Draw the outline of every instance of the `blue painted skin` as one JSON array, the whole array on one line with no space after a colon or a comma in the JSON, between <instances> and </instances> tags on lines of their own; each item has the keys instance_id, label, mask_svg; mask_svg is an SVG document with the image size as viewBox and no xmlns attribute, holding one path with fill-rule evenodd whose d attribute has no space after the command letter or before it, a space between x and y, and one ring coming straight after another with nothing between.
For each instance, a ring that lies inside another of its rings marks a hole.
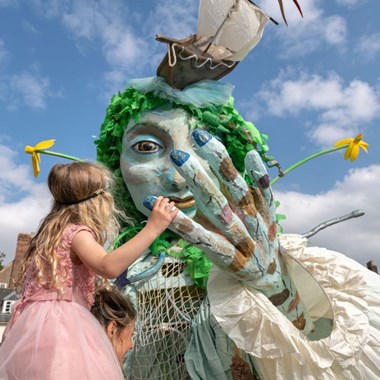
<instances>
[{"instance_id":1,"label":"blue painted skin","mask_svg":"<svg viewBox=\"0 0 380 380\"><path fill-rule=\"evenodd\" d=\"M146 198L143 202L143 204L147 209L152 210L155 202L157 198L156 196L150 196Z\"/></svg>"},{"instance_id":2,"label":"blue painted skin","mask_svg":"<svg viewBox=\"0 0 380 380\"><path fill-rule=\"evenodd\" d=\"M213 136L206 131L202 129L197 129L193 131L192 135L194 140L197 144L200 148L201 147L208 143L213 137Z\"/></svg>"},{"instance_id":3,"label":"blue painted skin","mask_svg":"<svg viewBox=\"0 0 380 380\"><path fill-rule=\"evenodd\" d=\"M187 153L183 151L179 150L173 150L170 154L171 159L176 166L180 167L189 159L190 155Z\"/></svg>"},{"instance_id":4,"label":"blue painted skin","mask_svg":"<svg viewBox=\"0 0 380 380\"><path fill-rule=\"evenodd\" d=\"M295 287L291 278L282 272L282 259L278 252L279 247L277 238L269 240L269 225L275 223L275 205L267 171L259 154L255 151L249 152L245 160L246 169L252 180L255 187L261 190L263 206L269 214L269 220L264 221L259 212L255 215L242 210L238 217L232 210L251 192L244 180L236 170L236 177L227 179L221 169L221 163L230 159L224 146L209 133L198 128L192 134L194 142L197 146L199 154L208 161L214 172L230 197L230 204L222 193L210 179L198 160L186 152L179 150L174 150L169 154L174 165L186 181L196 200L197 206L215 227L227 238L227 242L222 249L215 246L203 246L202 237L198 242L199 247L203 249L215 263L230 272L231 257L235 256L239 261L239 255L247 258L247 251L239 251L240 244L246 246L244 242L251 241L253 249L249 258L238 272L232 273L242 281L261 291L274 302L278 309L292 321L296 320L302 312L307 321L303 332L308 333L312 325L302 301L294 308L290 306L298 297ZM152 210L157 197L149 196L143 202L145 207ZM173 229L183 237L189 239L187 235L180 230L176 231L176 224L172 222ZM203 237L207 235L209 239L213 232L204 230ZM189 220L195 231L197 222ZM274 272L268 270L274 263L276 268ZM281 295L288 289L288 296ZM256 205L252 203L252 208L256 209ZM187 218L183 214L178 218ZM282 300L278 301L280 295Z\"/></svg>"},{"instance_id":5,"label":"blue painted skin","mask_svg":"<svg viewBox=\"0 0 380 380\"><path fill-rule=\"evenodd\" d=\"M207 132L198 128L192 135L199 155L207 161L218 178L224 193L214 184L196 158L181 150L174 150L170 154L174 166L185 180L193 195L196 200L197 209L212 223L227 240L220 244L220 237L215 238L219 243L210 245L210 236L215 233L206 229L197 235L196 245L203 249L216 264L227 271L231 271L231 255L239 262L245 263L240 269L232 271L234 275L249 286L259 290L269 298L286 317L293 322L302 324L302 319L306 320L304 327L299 327L305 334L309 333L313 326L303 302L298 300L298 294L292 280L288 274L282 272L283 265L277 238L268 239L270 234L275 234L275 205L267 171L259 154L255 151L248 153L245 162L247 172L251 177L254 185L261 194L261 206L252 202L248 210L266 210L267 217L263 217L259 212L253 213L247 212L247 208L239 210L239 205L243 199L250 199L250 190L241 175L236 171L235 177L226 176L222 169L222 163L231 162L223 144ZM187 222L193 225L193 231L182 232L180 227L177 232L185 239L191 241L196 229L194 219ZM252 252L247 251L247 243L252 242ZM173 230L176 230L176 223L172 222ZM186 217L180 213L178 219Z\"/></svg>"},{"instance_id":6,"label":"blue painted skin","mask_svg":"<svg viewBox=\"0 0 380 380\"><path fill-rule=\"evenodd\" d=\"M165 259L165 253L161 252L158 257L157 261L149 267L143 271L137 274L127 278L128 272L127 270L122 273L122 274L118 276L115 282L115 285L120 289L125 286L142 280L146 280L151 277L153 276L160 270L164 263Z\"/></svg>"}]
</instances>

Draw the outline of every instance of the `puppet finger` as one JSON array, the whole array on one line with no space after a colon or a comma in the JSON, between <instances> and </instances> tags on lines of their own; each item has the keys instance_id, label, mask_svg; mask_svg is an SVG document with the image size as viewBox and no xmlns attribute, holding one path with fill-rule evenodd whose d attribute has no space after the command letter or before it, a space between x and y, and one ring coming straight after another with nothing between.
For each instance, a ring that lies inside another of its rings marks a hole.
<instances>
[{"instance_id":1,"label":"puppet finger","mask_svg":"<svg viewBox=\"0 0 380 380\"><path fill-rule=\"evenodd\" d=\"M223 236L215 232L208 230L198 223L191 219L180 211L174 219L169 228L183 238L204 251L212 262L223 269L226 269L240 280L255 282L260 281L266 276L265 269L260 265L260 261L257 257L259 246L252 246L242 251L238 249Z\"/></svg>"},{"instance_id":2,"label":"puppet finger","mask_svg":"<svg viewBox=\"0 0 380 380\"><path fill-rule=\"evenodd\" d=\"M193 194L196 201L196 206L199 211L236 247L240 250L242 250L248 254L252 254L249 247L253 245L253 240L240 218L232 210L226 198L209 176L198 160L187 153L179 150L176 150L171 153L171 158L178 171L186 181Z\"/></svg>"},{"instance_id":3,"label":"puppet finger","mask_svg":"<svg viewBox=\"0 0 380 380\"><path fill-rule=\"evenodd\" d=\"M270 184L270 180L265 166L258 152L253 150L248 152L245 158L245 167L248 174L251 179L256 186L260 191L265 200L266 208L269 214L269 221L273 223L276 219L275 203L272 191ZM253 192L258 193L254 187ZM258 200L260 197L258 194Z\"/></svg>"},{"instance_id":4,"label":"puppet finger","mask_svg":"<svg viewBox=\"0 0 380 380\"><path fill-rule=\"evenodd\" d=\"M210 134L202 129L198 129L193 132L193 139L197 149L197 153L207 161L220 182L222 188L226 188L225 192L226 196L230 198L235 212L239 215L248 229L251 236L256 241L261 241L263 245L267 247L269 252L270 245L276 237L276 225L271 223L268 210L261 194L251 190L246 183L244 179L236 169L223 144L221 143Z\"/></svg>"},{"instance_id":5,"label":"puppet finger","mask_svg":"<svg viewBox=\"0 0 380 380\"><path fill-rule=\"evenodd\" d=\"M245 208L250 203L245 199L249 198L250 194L248 186L243 178L234 166L232 161L226 150L224 145L206 131L201 129L195 129L192 134L193 140L197 148L197 153L207 161L221 184L222 190L224 187L227 191L225 194L227 198L231 199L232 203L237 206L238 209ZM253 203L249 206L254 209L249 212L257 213Z\"/></svg>"}]
</instances>

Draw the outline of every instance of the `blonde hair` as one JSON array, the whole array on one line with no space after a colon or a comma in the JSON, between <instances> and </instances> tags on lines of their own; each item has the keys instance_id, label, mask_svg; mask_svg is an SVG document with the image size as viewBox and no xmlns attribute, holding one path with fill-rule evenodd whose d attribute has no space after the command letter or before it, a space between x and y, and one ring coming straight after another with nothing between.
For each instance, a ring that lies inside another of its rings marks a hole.
<instances>
[{"instance_id":1,"label":"blonde hair","mask_svg":"<svg viewBox=\"0 0 380 380\"><path fill-rule=\"evenodd\" d=\"M112 195L113 179L111 172L101 164L86 162L75 162L68 164L57 164L51 170L48 177L48 187L54 199L49 214L42 220L37 233L33 238L29 247L23 259L21 272L18 285L23 285L26 269L33 259L37 269L37 281L45 287L50 288L54 287L60 289L60 281L57 270L58 262L56 250L63 237L65 228L69 225L85 225L91 229L97 242L103 246L107 240L112 242L119 230L119 219L129 220L121 211L116 209Z\"/></svg>"},{"instance_id":2,"label":"blonde hair","mask_svg":"<svg viewBox=\"0 0 380 380\"><path fill-rule=\"evenodd\" d=\"M95 293L94 303L91 308L92 313L104 328L107 328L110 322L115 322L117 329L117 334L120 334L121 331L135 321L136 317L136 311L130 299L122 294L118 289L109 285L100 287Z\"/></svg>"}]
</instances>

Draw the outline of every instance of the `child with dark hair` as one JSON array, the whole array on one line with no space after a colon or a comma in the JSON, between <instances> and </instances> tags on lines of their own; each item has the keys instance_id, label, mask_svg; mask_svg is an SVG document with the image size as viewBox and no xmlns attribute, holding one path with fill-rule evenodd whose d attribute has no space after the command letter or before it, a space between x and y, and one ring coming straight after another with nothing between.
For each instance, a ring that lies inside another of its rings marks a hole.
<instances>
[{"instance_id":1,"label":"child with dark hair","mask_svg":"<svg viewBox=\"0 0 380 380\"><path fill-rule=\"evenodd\" d=\"M122 363L125 355L133 346L133 342L132 338L134 329L134 324L136 317L136 311L128 297L120 293L116 288L109 286L102 286L95 292L94 303L91 308L91 312L97 319L103 327L114 348L120 363Z\"/></svg>"}]
</instances>

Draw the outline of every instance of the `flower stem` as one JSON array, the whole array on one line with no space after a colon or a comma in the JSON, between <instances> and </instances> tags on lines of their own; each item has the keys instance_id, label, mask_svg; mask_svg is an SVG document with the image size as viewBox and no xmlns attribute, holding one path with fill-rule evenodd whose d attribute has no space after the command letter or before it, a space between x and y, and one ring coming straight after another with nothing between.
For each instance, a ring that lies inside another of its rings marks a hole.
<instances>
[{"instance_id":1,"label":"flower stem","mask_svg":"<svg viewBox=\"0 0 380 380\"><path fill-rule=\"evenodd\" d=\"M307 157L297 162L285 170L284 169L283 174L284 175L275 177L271 182L271 185L275 184L281 177L297 168L298 167L313 159L328 153L347 148L349 144L346 144L344 145L323 150Z\"/></svg>"},{"instance_id":2,"label":"flower stem","mask_svg":"<svg viewBox=\"0 0 380 380\"><path fill-rule=\"evenodd\" d=\"M67 159L74 161L84 162L85 160L79 158L74 156L69 155L56 152L46 150L42 149L37 152L40 153L50 155Z\"/></svg>"}]
</instances>

